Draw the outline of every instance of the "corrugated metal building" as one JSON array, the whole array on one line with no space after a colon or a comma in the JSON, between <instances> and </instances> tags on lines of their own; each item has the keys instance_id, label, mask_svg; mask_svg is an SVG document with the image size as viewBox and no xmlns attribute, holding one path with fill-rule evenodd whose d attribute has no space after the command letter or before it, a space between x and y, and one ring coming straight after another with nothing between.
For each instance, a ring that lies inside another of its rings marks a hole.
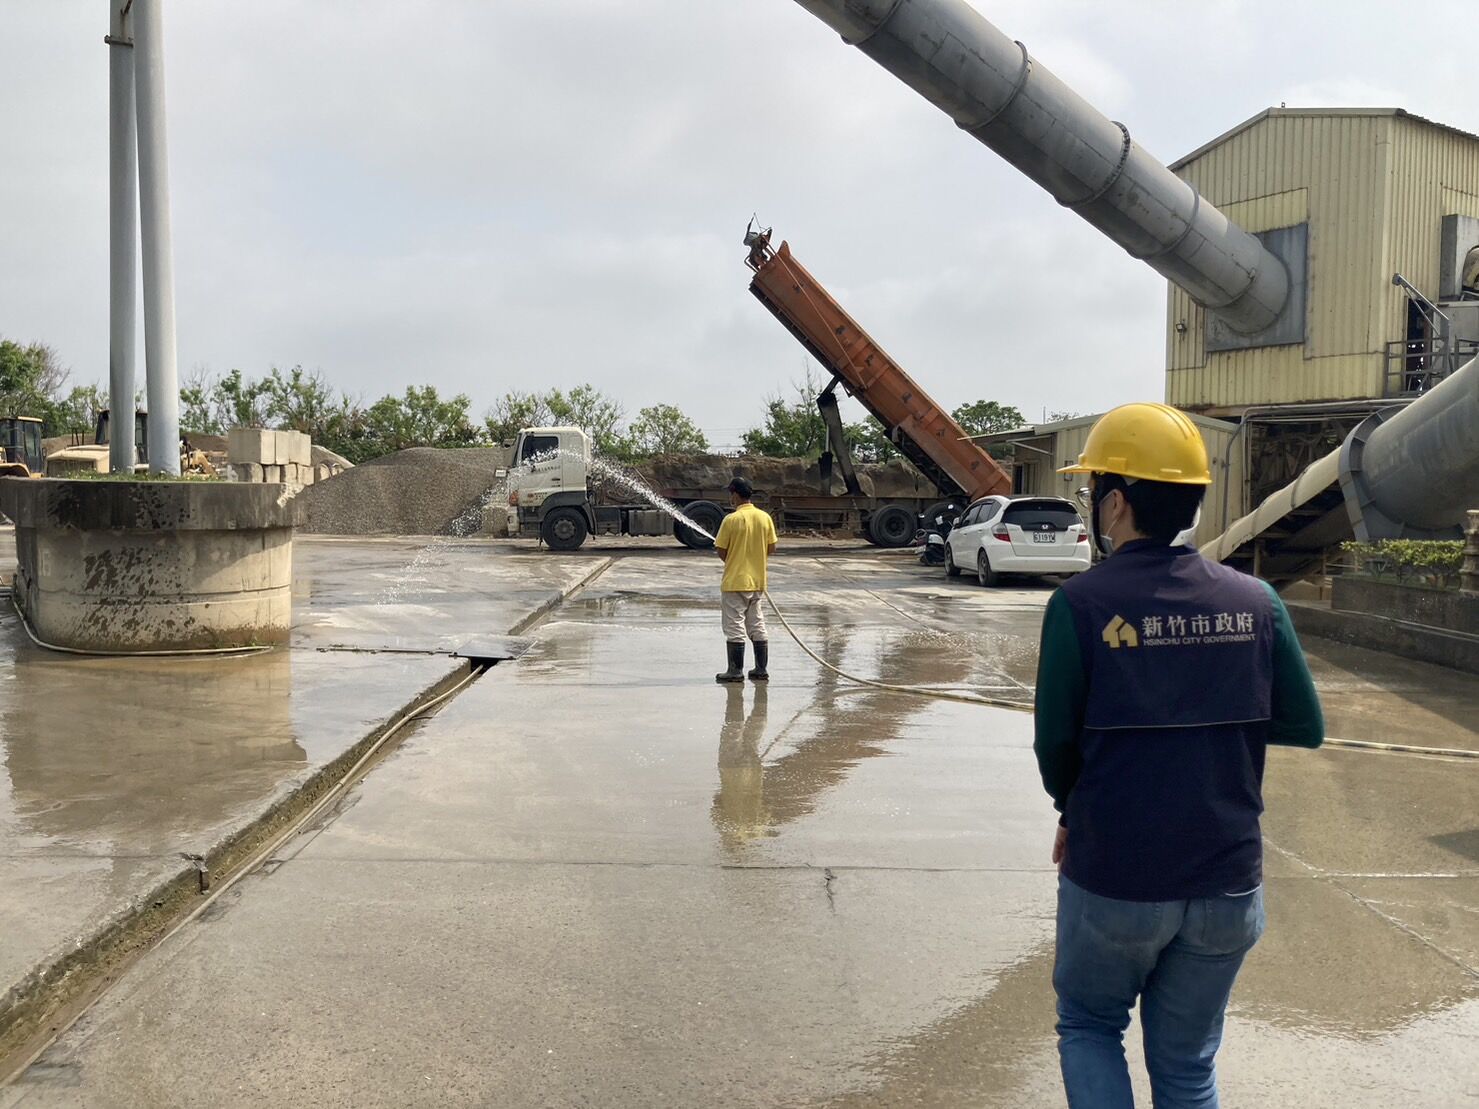
<instances>
[{"instance_id":1,"label":"corrugated metal building","mask_svg":"<svg viewBox=\"0 0 1479 1109\"><path fill-rule=\"evenodd\" d=\"M1388 345L1409 339L1412 320L1409 296L1391 283L1393 273L1401 273L1432 302L1440 300L1440 236L1444 216L1479 217L1479 137L1394 109L1268 109L1173 164L1171 168L1251 233L1308 225L1304 341L1239 349L1209 349L1204 311L1173 285L1169 296L1166 400L1177 407L1218 416L1240 415L1246 407L1377 398L1396 392L1386 378Z\"/></svg>"},{"instance_id":2,"label":"corrugated metal building","mask_svg":"<svg viewBox=\"0 0 1479 1109\"><path fill-rule=\"evenodd\" d=\"M1022 428L987 436L978 440L992 449L1008 446L1015 493L1073 498L1077 489L1088 483L1084 475L1059 475L1056 470L1075 461L1082 452L1090 429L1099 417L1095 415ZM1205 500L1196 538L1200 544L1222 533L1227 524L1247 511L1244 474L1245 459L1237 424L1193 414L1191 418L1198 426L1208 449L1213 479Z\"/></svg>"}]
</instances>

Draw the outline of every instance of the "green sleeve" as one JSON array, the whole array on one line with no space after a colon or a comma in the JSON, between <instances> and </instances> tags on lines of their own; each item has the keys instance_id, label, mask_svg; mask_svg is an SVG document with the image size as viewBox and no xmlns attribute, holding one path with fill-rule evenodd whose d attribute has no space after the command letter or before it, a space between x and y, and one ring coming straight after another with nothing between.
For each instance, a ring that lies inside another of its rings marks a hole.
<instances>
[{"instance_id":1,"label":"green sleeve","mask_svg":"<svg viewBox=\"0 0 1479 1109\"><path fill-rule=\"evenodd\" d=\"M1080 739L1084 718L1088 684L1070 606L1059 590L1050 598L1043 619L1035 695L1035 731L1034 748L1044 786L1059 813L1064 811L1068 796L1081 770Z\"/></svg>"},{"instance_id":2,"label":"green sleeve","mask_svg":"<svg viewBox=\"0 0 1479 1109\"><path fill-rule=\"evenodd\" d=\"M1324 723L1318 695L1304 655L1286 607L1271 585L1264 583L1273 601L1275 630L1271 717L1268 743L1317 749L1323 743Z\"/></svg>"}]
</instances>

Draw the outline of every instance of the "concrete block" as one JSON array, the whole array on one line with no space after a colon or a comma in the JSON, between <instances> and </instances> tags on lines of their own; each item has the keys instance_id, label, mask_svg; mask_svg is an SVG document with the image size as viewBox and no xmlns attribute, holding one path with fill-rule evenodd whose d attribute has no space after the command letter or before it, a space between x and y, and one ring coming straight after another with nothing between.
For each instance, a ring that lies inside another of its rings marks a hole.
<instances>
[{"instance_id":1,"label":"concrete block","mask_svg":"<svg viewBox=\"0 0 1479 1109\"><path fill-rule=\"evenodd\" d=\"M232 481L251 483L261 483L263 479L263 469L260 464L252 463L233 462L229 466L230 474Z\"/></svg>"},{"instance_id":2,"label":"concrete block","mask_svg":"<svg viewBox=\"0 0 1479 1109\"><path fill-rule=\"evenodd\" d=\"M276 464L277 445L274 432L265 429L249 428L233 428L228 431L228 462L235 463Z\"/></svg>"},{"instance_id":3,"label":"concrete block","mask_svg":"<svg viewBox=\"0 0 1479 1109\"><path fill-rule=\"evenodd\" d=\"M284 470L284 466L273 464L263 466L264 476L263 480L268 483L283 483L285 479Z\"/></svg>"},{"instance_id":4,"label":"concrete block","mask_svg":"<svg viewBox=\"0 0 1479 1109\"><path fill-rule=\"evenodd\" d=\"M306 465L298 467L299 475L298 481L302 485L309 485L314 484L316 477L316 470L314 466L310 465Z\"/></svg>"},{"instance_id":5,"label":"concrete block","mask_svg":"<svg viewBox=\"0 0 1479 1109\"><path fill-rule=\"evenodd\" d=\"M278 431L277 461L281 464L307 465L311 463L311 441L308 435L295 431Z\"/></svg>"}]
</instances>

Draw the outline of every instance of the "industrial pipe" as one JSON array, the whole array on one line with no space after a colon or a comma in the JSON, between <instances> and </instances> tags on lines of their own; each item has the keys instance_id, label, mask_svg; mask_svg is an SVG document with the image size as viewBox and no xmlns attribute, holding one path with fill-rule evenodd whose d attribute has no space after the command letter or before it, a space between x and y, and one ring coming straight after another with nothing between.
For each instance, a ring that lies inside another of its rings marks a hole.
<instances>
[{"instance_id":1,"label":"industrial pipe","mask_svg":"<svg viewBox=\"0 0 1479 1109\"><path fill-rule=\"evenodd\" d=\"M178 408L179 402L172 248L171 239L165 118L165 100L161 0L133 0L137 127L148 415L149 467L151 472L176 475L180 473ZM131 398L113 398L114 434L131 434Z\"/></svg>"},{"instance_id":2,"label":"industrial pipe","mask_svg":"<svg viewBox=\"0 0 1479 1109\"><path fill-rule=\"evenodd\" d=\"M1261 332L1277 321L1288 299L1289 273L1277 257L1131 140L1127 127L1103 116L963 0L796 0L801 5L952 118L963 129L988 146L1131 254L1146 262L1239 333Z\"/></svg>"},{"instance_id":3,"label":"industrial pipe","mask_svg":"<svg viewBox=\"0 0 1479 1109\"><path fill-rule=\"evenodd\" d=\"M1340 479L1355 535L1360 540L1446 534L1460 536L1466 512L1479 505L1479 359L1474 359L1404 408L1376 413L1353 430L1341 449Z\"/></svg>"},{"instance_id":4,"label":"industrial pipe","mask_svg":"<svg viewBox=\"0 0 1479 1109\"><path fill-rule=\"evenodd\" d=\"M132 17L124 0L111 0L111 24L108 39L110 75L110 189L109 212L110 244L110 354L109 393L114 425L109 444L109 470L113 473L131 473L135 463L135 441L132 416L135 387L137 235L138 224L134 57L131 36Z\"/></svg>"}]
</instances>

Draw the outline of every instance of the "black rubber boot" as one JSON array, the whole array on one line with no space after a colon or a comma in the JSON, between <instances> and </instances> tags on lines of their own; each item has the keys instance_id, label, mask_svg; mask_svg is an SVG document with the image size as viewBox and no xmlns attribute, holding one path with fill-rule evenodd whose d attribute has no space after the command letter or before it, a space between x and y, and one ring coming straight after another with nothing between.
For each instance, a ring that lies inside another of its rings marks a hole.
<instances>
[{"instance_id":1,"label":"black rubber boot","mask_svg":"<svg viewBox=\"0 0 1479 1109\"><path fill-rule=\"evenodd\" d=\"M768 641L753 641L753 646L755 661L755 668L749 671L748 677L751 681L758 682L768 681Z\"/></svg>"},{"instance_id":2,"label":"black rubber boot","mask_svg":"<svg viewBox=\"0 0 1479 1109\"><path fill-rule=\"evenodd\" d=\"M716 682L725 684L732 683L742 683L744 679L744 656L745 646L743 642L736 643L728 641L727 646L728 669L724 672L716 674Z\"/></svg>"}]
</instances>

